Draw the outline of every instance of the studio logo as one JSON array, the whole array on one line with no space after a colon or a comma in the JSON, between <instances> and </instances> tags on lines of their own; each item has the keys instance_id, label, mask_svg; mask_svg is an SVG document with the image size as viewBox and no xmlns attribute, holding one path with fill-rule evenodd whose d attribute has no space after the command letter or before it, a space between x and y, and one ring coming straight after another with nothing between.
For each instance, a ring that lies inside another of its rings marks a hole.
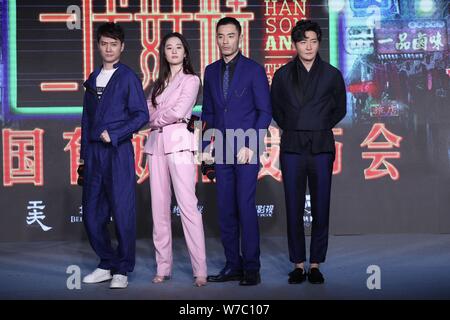
<instances>
[{"instance_id":1,"label":"studio logo","mask_svg":"<svg viewBox=\"0 0 450 320\"><path fill-rule=\"evenodd\" d=\"M305 196L305 204L303 220L304 220L304 226L306 227L310 227L312 223L313 218L311 214L311 203L310 196L309 194Z\"/></svg>"},{"instance_id":2,"label":"studio logo","mask_svg":"<svg viewBox=\"0 0 450 320\"><path fill-rule=\"evenodd\" d=\"M274 205L257 205L256 208L258 216L259 217L267 217L271 218L273 215L274 209Z\"/></svg>"},{"instance_id":3,"label":"studio logo","mask_svg":"<svg viewBox=\"0 0 450 320\"><path fill-rule=\"evenodd\" d=\"M39 225L42 230L46 232L52 229L52 227L46 225L42 222L46 217L43 211L45 207L45 206L42 201L29 201L28 204L27 208L28 210L28 214L26 218L26 224L31 225L35 224Z\"/></svg>"},{"instance_id":4,"label":"studio logo","mask_svg":"<svg viewBox=\"0 0 450 320\"><path fill-rule=\"evenodd\" d=\"M82 223L83 221L83 207L81 206L79 206L79 211L77 215L74 215L70 216L70 223Z\"/></svg>"},{"instance_id":5,"label":"studio logo","mask_svg":"<svg viewBox=\"0 0 450 320\"><path fill-rule=\"evenodd\" d=\"M174 205L176 206L173 206L172 210L172 214L175 214L176 216L180 216L181 212L181 210L179 206L178 205ZM198 211L201 213L199 214L203 214L203 212L204 206L202 205L197 205Z\"/></svg>"}]
</instances>

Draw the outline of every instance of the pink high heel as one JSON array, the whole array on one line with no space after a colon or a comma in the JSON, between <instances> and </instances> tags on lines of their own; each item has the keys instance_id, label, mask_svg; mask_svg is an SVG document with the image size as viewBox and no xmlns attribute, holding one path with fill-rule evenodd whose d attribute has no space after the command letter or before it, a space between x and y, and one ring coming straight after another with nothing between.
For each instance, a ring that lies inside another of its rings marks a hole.
<instances>
[{"instance_id":1,"label":"pink high heel","mask_svg":"<svg viewBox=\"0 0 450 320\"><path fill-rule=\"evenodd\" d=\"M207 282L207 278L206 277L202 277L198 276L196 278L195 276L194 286L199 287L206 286Z\"/></svg>"},{"instance_id":2,"label":"pink high heel","mask_svg":"<svg viewBox=\"0 0 450 320\"><path fill-rule=\"evenodd\" d=\"M170 279L170 276L161 276L157 275L153 278L152 282L156 284L160 283L164 283L163 282Z\"/></svg>"}]
</instances>

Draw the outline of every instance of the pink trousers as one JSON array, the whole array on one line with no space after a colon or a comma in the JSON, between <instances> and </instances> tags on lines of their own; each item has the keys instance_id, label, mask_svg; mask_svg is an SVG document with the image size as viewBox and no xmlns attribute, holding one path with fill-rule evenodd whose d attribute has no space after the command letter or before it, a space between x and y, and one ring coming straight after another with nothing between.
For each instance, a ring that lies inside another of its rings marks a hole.
<instances>
[{"instance_id":1,"label":"pink trousers","mask_svg":"<svg viewBox=\"0 0 450 320\"><path fill-rule=\"evenodd\" d=\"M196 168L194 162L194 157L192 151L183 151L168 154L158 153L155 155L148 155L148 160L150 175L151 200L153 223L153 240L156 252L157 271L157 275L162 276L171 276L173 260L172 249L171 214L170 208L171 202L171 181L180 211L181 220L185 238L193 270L194 277L207 277L207 272L204 231L203 228L202 216L197 207L197 198L195 192L195 180Z\"/></svg>"}]
</instances>

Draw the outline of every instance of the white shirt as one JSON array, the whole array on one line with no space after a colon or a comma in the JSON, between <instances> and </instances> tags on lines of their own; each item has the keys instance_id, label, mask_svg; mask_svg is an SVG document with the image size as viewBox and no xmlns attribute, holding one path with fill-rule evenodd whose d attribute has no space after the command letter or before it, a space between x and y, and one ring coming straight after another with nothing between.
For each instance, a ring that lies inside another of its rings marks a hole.
<instances>
[{"instance_id":1,"label":"white shirt","mask_svg":"<svg viewBox=\"0 0 450 320\"><path fill-rule=\"evenodd\" d=\"M107 69L102 68L96 79L96 85L97 97L100 99L102 95L104 90L113 74L117 69L117 68L110 69L106 70Z\"/></svg>"}]
</instances>

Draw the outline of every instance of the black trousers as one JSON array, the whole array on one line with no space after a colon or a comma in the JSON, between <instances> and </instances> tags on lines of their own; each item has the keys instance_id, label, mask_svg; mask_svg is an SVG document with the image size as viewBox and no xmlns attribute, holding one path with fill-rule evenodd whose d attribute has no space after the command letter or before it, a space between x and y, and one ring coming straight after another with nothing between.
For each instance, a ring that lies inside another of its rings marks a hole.
<instances>
[{"instance_id":1,"label":"black trousers","mask_svg":"<svg viewBox=\"0 0 450 320\"><path fill-rule=\"evenodd\" d=\"M306 187L307 181L309 187L311 199L312 227L311 234L310 257L309 261L312 263L321 263L325 261L328 244L329 218L330 198L334 153L325 153L313 154L309 152L305 152L301 154L296 153L282 152L280 157L282 174L285 193L289 253L290 261L294 263L300 263L306 261L305 238L303 216L304 212Z\"/></svg>"}]
</instances>

